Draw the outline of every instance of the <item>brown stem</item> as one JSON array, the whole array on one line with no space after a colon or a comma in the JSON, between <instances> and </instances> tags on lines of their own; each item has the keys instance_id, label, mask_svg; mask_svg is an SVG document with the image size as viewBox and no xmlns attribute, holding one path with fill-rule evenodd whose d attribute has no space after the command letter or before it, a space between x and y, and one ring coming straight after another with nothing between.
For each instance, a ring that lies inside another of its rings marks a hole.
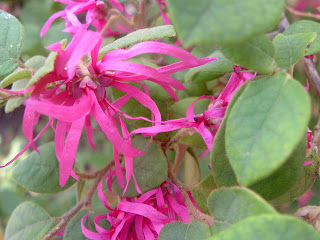
<instances>
[{"instance_id":1,"label":"brown stem","mask_svg":"<svg viewBox=\"0 0 320 240\"><path fill-rule=\"evenodd\" d=\"M304 17L311 18L316 20L320 20L320 15L311 13L309 12L304 12L298 11L288 6L286 6L286 10L293 15L299 17Z\"/></svg>"},{"instance_id":2,"label":"brown stem","mask_svg":"<svg viewBox=\"0 0 320 240\"><path fill-rule=\"evenodd\" d=\"M196 132L195 131L194 129L184 128L185 129L180 129L176 135L167 143L165 147L166 149L170 149L172 146L172 145L176 143L185 136L189 134L190 135L191 135Z\"/></svg>"},{"instance_id":3,"label":"brown stem","mask_svg":"<svg viewBox=\"0 0 320 240\"><path fill-rule=\"evenodd\" d=\"M188 191L191 191L192 189L191 187L186 185L179 180L177 178L173 172L173 167L172 163L168 160L168 176L172 181L180 190L184 198L185 203L188 209L191 219L195 218L202 222L207 224L209 225L213 224L214 220L214 217L212 216L207 215L198 210L194 205L191 200L189 196Z\"/></svg>"},{"instance_id":4,"label":"brown stem","mask_svg":"<svg viewBox=\"0 0 320 240\"><path fill-rule=\"evenodd\" d=\"M184 144L178 144L177 151L176 149L176 154L173 168L173 172L175 175L178 170L181 164L186 153L187 147L188 149L188 146Z\"/></svg>"},{"instance_id":5,"label":"brown stem","mask_svg":"<svg viewBox=\"0 0 320 240\"><path fill-rule=\"evenodd\" d=\"M304 58L303 60L304 62L306 72L308 76L311 81L311 83L316 92L317 96L320 102L320 78L315 65L311 59Z\"/></svg>"},{"instance_id":6,"label":"brown stem","mask_svg":"<svg viewBox=\"0 0 320 240\"><path fill-rule=\"evenodd\" d=\"M52 229L50 231L42 240L50 240L60 231L65 227L66 227L70 220L80 211L83 206L91 206L91 204L92 198L100 181L102 180L105 175L112 166L113 165L113 161L109 163L105 166L105 167L96 172L97 173L96 178L94 182L89 189L84 198L80 201L68 212L64 214L61 218L60 222Z\"/></svg>"}]
</instances>

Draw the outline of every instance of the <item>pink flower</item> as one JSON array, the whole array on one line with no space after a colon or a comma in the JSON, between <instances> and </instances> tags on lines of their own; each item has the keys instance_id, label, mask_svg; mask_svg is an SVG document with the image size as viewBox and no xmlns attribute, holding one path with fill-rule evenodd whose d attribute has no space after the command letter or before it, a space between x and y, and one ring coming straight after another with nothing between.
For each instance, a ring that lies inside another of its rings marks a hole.
<instances>
[{"instance_id":1,"label":"pink flower","mask_svg":"<svg viewBox=\"0 0 320 240\"><path fill-rule=\"evenodd\" d=\"M183 128L194 128L202 137L208 148L211 152L214 137L221 123L228 105L233 95L238 88L246 81L256 76L255 75L247 72L240 72L241 67L234 67L234 72L231 76L228 83L223 91L219 95L216 100L213 96L201 96L188 107L186 114L186 118L175 119L173 120L164 121L162 125L155 126L151 127L142 128L132 131L131 134L139 133L143 133L146 135L150 135L152 136L158 133L163 132L172 131ZM202 114L196 115L193 110L195 103L200 100L206 98L212 100L208 107L208 110L204 111Z\"/></svg>"},{"instance_id":2,"label":"pink flower","mask_svg":"<svg viewBox=\"0 0 320 240\"><path fill-rule=\"evenodd\" d=\"M68 32L72 35L75 35L77 31L82 30L87 30L90 25L94 26L98 32L102 31L107 23L106 19L107 15L107 8L105 2L100 0L54 0L68 5L64 10L54 13L48 20L43 27L40 34L42 38L48 30L53 22L58 18L64 18L66 22L66 27L63 31ZM109 0L109 3L123 12L123 6L116 0ZM117 24L118 29L123 33L129 32L131 30L118 23ZM110 27L105 35L110 36L118 35L121 32L117 31L113 31ZM86 13L86 20L85 24L82 24L77 16L82 13Z\"/></svg>"},{"instance_id":3,"label":"pink flower","mask_svg":"<svg viewBox=\"0 0 320 240\"><path fill-rule=\"evenodd\" d=\"M153 122L155 126L161 123L161 116L157 106L148 94L148 90L140 81L148 79L161 85L173 98L177 99L176 95L172 88L183 90L185 86L168 75L175 72L204 64L216 58L208 58L198 59L186 51L164 43L156 42L144 42L136 44L128 50L120 49L112 51L106 54L101 61L97 61L98 53L102 40L99 34L95 32L79 30L65 50L60 43L50 45L50 49L58 52L54 71L46 75L37 82L29 99L25 101L26 107L23 122L23 133L28 142L22 152L6 165L12 162L31 146L38 151L34 143L50 125L55 131L55 142L56 154L60 164L60 185L64 186L71 175L77 179L73 169L79 141L82 133L82 129L85 128L89 143L94 149L91 121L93 117L113 146L116 173L120 186L124 188L124 181L120 165L119 154L125 155L126 179L128 184L132 175L135 181L133 171L133 158L144 153L132 147L128 130L124 121L120 114L126 118L135 119L141 119ZM154 53L170 55L183 61L155 69L141 64L129 62L125 60L145 53ZM129 100L133 98L151 111L151 119L143 117L133 118L120 110ZM37 123L41 113L49 117L48 123L37 137L33 138L33 128ZM106 88L111 86L127 94L114 102L112 102L106 97ZM132 81L140 83L140 89L125 82ZM80 60L91 52L91 61ZM140 191L138 186L136 182L137 191ZM53 120L57 120L55 126ZM118 127L122 129L120 133Z\"/></svg>"},{"instance_id":4,"label":"pink flower","mask_svg":"<svg viewBox=\"0 0 320 240\"><path fill-rule=\"evenodd\" d=\"M166 181L160 186L136 198L123 198L114 209L110 207L106 200L102 190L103 180L98 187L98 194L99 198L107 209L110 211L108 214L95 217L94 221L97 232L92 232L85 227L84 222L89 216L83 217L81 226L83 234L90 239L103 239L120 240L133 239L148 240L157 239L158 235L165 224L177 221L189 223L190 219L183 197L179 189L171 182ZM111 225L111 229L107 230L99 226L99 222L103 219L107 219Z\"/></svg>"},{"instance_id":5,"label":"pink flower","mask_svg":"<svg viewBox=\"0 0 320 240\"><path fill-rule=\"evenodd\" d=\"M320 5L320 4L319 0L301 0L299 1L298 1L296 5L295 4L294 9L300 11L304 11L309 7L314 8L312 9L316 12L315 13L319 14L320 13L317 9Z\"/></svg>"}]
</instances>

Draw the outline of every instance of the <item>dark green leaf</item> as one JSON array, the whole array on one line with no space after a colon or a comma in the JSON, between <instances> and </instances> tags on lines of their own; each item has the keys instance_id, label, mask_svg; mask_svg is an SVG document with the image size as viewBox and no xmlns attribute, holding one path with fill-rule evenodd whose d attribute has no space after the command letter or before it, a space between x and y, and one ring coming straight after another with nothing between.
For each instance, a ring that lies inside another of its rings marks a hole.
<instances>
[{"instance_id":1,"label":"dark green leaf","mask_svg":"<svg viewBox=\"0 0 320 240\"><path fill-rule=\"evenodd\" d=\"M279 34L273 39L273 43L275 47L275 59L278 67L285 70L289 70L291 66L295 65L301 58L308 54L308 47L313 40L317 37L317 33L303 33L299 34L287 35Z\"/></svg>"},{"instance_id":2,"label":"dark green leaf","mask_svg":"<svg viewBox=\"0 0 320 240\"><path fill-rule=\"evenodd\" d=\"M168 8L172 22L176 28L179 37L187 48L196 44L211 45L219 44L224 45L232 45L240 43L260 34L266 32L273 30L279 22L284 8L284 0L243 0L239 1L235 0L204 0L200 1L188 0L181 1L173 0L167 0Z\"/></svg>"},{"instance_id":3,"label":"dark green leaf","mask_svg":"<svg viewBox=\"0 0 320 240\"><path fill-rule=\"evenodd\" d=\"M217 233L229 227L233 224L242 220L248 217L257 215L266 214L277 214L276 210L270 205L262 198L258 195L252 191L248 189L239 187L233 187L229 188L222 188L212 191L208 199L208 206L214 217L215 217L214 228Z\"/></svg>"},{"instance_id":4,"label":"dark green leaf","mask_svg":"<svg viewBox=\"0 0 320 240\"><path fill-rule=\"evenodd\" d=\"M142 193L149 191L159 186L166 180L167 176L167 162L166 158L161 149L154 141L146 148L147 144L149 143L149 139L143 137L140 135L133 138L132 145L136 148L146 153L145 154L133 159L133 168L136 179ZM128 188L124 196L127 197L133 197L139 195L137 191L132 177L131 179ZM118 184L118 183L115 177L112 186L113 191L122 197L122 190Z\"/></svg>"},{"instance_id":5,"label":"dark green leaf","mask_svg":"<svg viewBox=\"0 0 320 240\"><path fill-rule=\"evenodd\" d=\"M274 214L264 214L266 215L255 216L245 219L233 225L227 229L212 237L207 240L271 240L285 240L283 239L298 240L304 239L313 240L320 240L320 234L310 225L305 222L294 217Z\"/></svg>"},{"instance_id":6,"label":"dark green leaf","mask_svg":"<svg viewBox=\"0 0 320 240\"><path fill-rule=\"evenodd\" d=\"M315 54L320 52L320 36L319 38L320 30L320 24L316 22L307 20L300 20L302 21L298 21L289 26L283 33L286 36L299 33L314 33L314 32L318 34L317 38L314 40L307 53L307 55L310 55Z\"/></svg>"},{"instance_id":7,"label":"dark green leaf","mask_svg":"<svg viewBox=\"0 0 320 240\"><path fill-rule=\"evenodd\" d=\"M250 185L270 175L278 169L283 164L293 151L305 133L310 116L311 109L309 96L302 86L283 72L279 72L273 76L261 78L260 80L250 82L250 83L233 107L227 120L225 139L227 153L232 167L240 184L246 186Z\"/></svg>"},{"instance_id":8,"label":"dark green leaf","mask_svg":"<svg viewBox=\"0 0 320 240\"><path fill-rule=\"evenodd\" d=\"M220 51L215 51L214 53L209 56L212 57L216 57L219 59L214 61L213 61L204 65L190 69L186 74L184 79L187 82L191 81L196 83L200 82L204 82L208 81L221 77L227 73L232 72L233 70L233 63L226 58L225 57Z\"/></svg>"},{"instance_id":9,"label":"dark green leaf","mask_svg":"<svg viewBox=\"0 0 320 240\"><path fill-rule=\"evenodd\" d=\"M284 194L277 198L272 200L271 203L274 205L279 205L288 203L298 198L308 191L312 186L317 176L317 171L319 168L319 159L317 153L313 150L306 160L307 161L315 161L315 162L307 166L305 166L303 170L294 185Z\"/></svg>"},{"instance_id":10,"label":"dark green leaf","mask_svg":"<svg viewBox=\"0 0 320 240\"><path fill-rule=\"evenodd\" d=\"M108 52L113 50L130 46L130 45L138 43L143 41L147 41L168 37L175 37L176 33L173 26L169 25L164 25L166 26L160 26L151 28L141 29L128 34L124 37L118 39L112 43L105 46L99 51L99 59L100 59Z\"/></svg>"},{"instance_id":11,"label":"dark green leaf","mask_svg":"<svg viewBox=\"0 0 320 240\"><path fill-rule=\"evenodd\" d=\"M207 205L207 201L208 197L212 190L216 189L217 187L214 181L213 176L214 175L210 174L200 182L197 186L193 188L191 192L193 197L196 201L198 205L205 214L210 214L210 212Z\"/></svg>"},{"instance_id":12,"label":"dark green leaf","mask_svg":"<svg viewBox=\"0 0 320 240\"><path fill-rule=\"evenodd\" d=\"M204 240L211 236L212 234L210 229L209 226L201 223L197 220L195 220L190 224L185 224L180 222L176 222L170 223L164 226L161 231L159 235L158 240Z\"/></svg>"},{"instance_id":13,"label":"dark green leaf","mask_svg":"<svg viewBox=\"0 0 320 240\"><path fill-rule=\"evenodd\" d=\"M70 178L65 187L60 187L59 182L59 163L56 157L54 143L52 142L39 147L40 155L34 151L25 159L17 164L13 170L12 175L16 182L26 189L34 192L41 193L56 193L64 190L69 187L75 183L74 179Z\"/></svg>"},{"instance_id":14,"label":"dark green leaf","mask_svg":"<svg viewBox=\"0 0 320 240\"><path fill-rule=\"evenodd\" d=\"M274 47L271 41L268 37L264 35L260 35L248 41L236 46L228 47L223 47L219 50L229 59L236 64L249 69L256 71L260 73L272 73L275 68L275 58L274 60L275 51Z\"/></svg>"},{"instance_id":15,"label":"dark green leaf","mask_svg":"<svg viewBox=\"0 0 320 240\"><path fill-rule=\"evenodd\" d=\"M23 27L19 21L15 17L4 11L0 9L0 22L1 26L0 31L0 78L3 77L12 72L18 67L18 62L20 54L24 39L24 31Z\"/></svg>"},{"instance_id":16,"label":"dark green leaf","mask_svg":"<svg viewBox=\"0 0 320 240\"><path fill-rule=\"evenodd\" d=\"M24 202L17 207L13 212L7 226L5 233L5 240L39 240L43 238L55 224L46 211L34 203L30 202Z\"/></svg>"}]
</instances>

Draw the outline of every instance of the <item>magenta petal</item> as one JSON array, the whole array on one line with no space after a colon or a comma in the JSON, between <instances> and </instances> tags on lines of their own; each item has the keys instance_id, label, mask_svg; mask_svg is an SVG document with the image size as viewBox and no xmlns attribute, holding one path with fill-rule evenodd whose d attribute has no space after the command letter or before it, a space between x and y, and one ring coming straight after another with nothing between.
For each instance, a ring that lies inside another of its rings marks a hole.
<instances>
[{"instance_id":1,"label":"magenta petal","mask_svg":"<svg viewBox=\"0 0 320 240\"><path fill-rule=\"evenodd\" d=\"M85 219L89 218L89 215L88 215L84 217L83 217L81 222L81 226L82 232L87 238L92 239L99 240L103 240L107 239L108 236L100 233L96 233L91 231L85 227L84 222Z\"/></svg>"},{"instance_id":2,"label":"magenta petal","mask_svg":"<svg viewBox=\"0 0 320 240\"><path fill-rule=\"evenodd\" d=\"M116 82L112 83L112 86L126 93L127 93L128 96L130 96L135 99L141 104L150 110L154 116L156 122L161 122L161 115L159 110L157 106L153 100L146 94L134 87L128 84L124 84Z\"/></svg>"},{"instance_id":3,"label":"magenta petal","mask_svg":"<svg viewBox=\"0 0 320 240\"><path fill-rule=\"evenodd\" d=\"M169 84L171 86L177 89L178 90L183 90L186 88L181 83L173 78L159 72L155 69L144 65L135 63L120 61L105 61L98 65L98 70L101 72L108 70L124 71L125 72L136 74L140 74L144 76L152 78L160 82Z\"/></svg>"},{"instance_id":4,"label":"magenta petal","mask_svg":"<svg viewBox=\"0 0 320 240\"><path fill-rule=\"evenodd\" d=\"M91 122L91 118L90 115L87 115L85 121L85 128L87 136L88 141L92 149L95 150L96 147L95 147L92 131L93 131Z\"/></svg>"},{"instance_id":5,"label":"magenta petal","mask_svg":"<svg viewBox=\"0 0 320 240\"><path fill-rule=\"evenodd\" d=\"M122 172L121 167L119 156L119 155L116 148L114 146L113 148L113 153L115 165L117 179L120 187L123 188L124 186L124 180Z\"/></svg>"},{"instance_id":6,"label":"magenta petal","mask_svg":"<svg viewBox=\"0 0 320 240\"><path fill-rule=\"evenodd\" d=\"M108 53L103 57L102 62L109 60L122 60L132 58L138 55L148 53L155 53L167 55L171 56L190 63L196 65L198 64L198 59L194 56L188 52L182 49L176 47L172 45L160 42L150 41L147 41L136 44L128 50L120 49L112 51Z\"/></svg>"},{"instance_id":7,"label":"magenta petal","mask_svg":"<svg viewBox=\"0 0 320 240\"><path fill-rule=\"evenodd\" d=\"M116 147L119 152L126 156L131 157L135 157L139 156L143 154L144 153L139 150L134 148L123 140L120 135L117 128L114 126L112 118L108 113L104 113L96 99L92 109L92 114L94 118L100 127L112 144Z\"/></svg>"},{"instance_id":8,"label":"magenta petal","mask_svg":"<svg viewBox=\"0 0 320 240\"><path fill-rule=\"evenodd\" d=\"M196 128L194 129L201 135L209 150L210 152L212 149L212 147L214 138L211 132L205 127L203 122Z\"/></svg>"},{"instance_id":9,"label":"magenta petal","mask_svg":"<svg viewBox=\"0 0 320 240\"><path fill-rule=\"evenodd\" d=\"M145 217L151 220L152 221L160 223L169 223L171 220L165 215L157 211L157 210L150 206L145 204L139 203L124 202L120 202L119 204L118 202L117 208L123 211L140 215Z\"/></svg>"},{"instance_id":10,"label":"magenta petal","mask_svg":"<svg viewBox=\"0 0 320 240\"><path fill-rule=\"evenodd\" d=\"M109 3L120 10L121 11L123 11L124 10L122 5L116 0L109 0Z\"/></svg>"},{"instance_id":11,"label":"magenta petal","mask_svg":"<svg viewBox=\"0 0 320 240\"><path fill-rule=\"evenodd\" d=\"M183 128L197 127L198 125L198 123L188 122L181 122L177 123L172 123L150 127L146 127L137 129L131 132L130 135L140 133L148 134L152 135L156 135L158 133L172 131Z\"/></svg>"},{"instance_id":12,"label":"magenta petal","mask_svg":"<svg viewBox=\"0 0 320 240\"><path fill-rule=\"evenodd\" d=\"M72 123L71 128L68 134L68 136L62 155L59 169L60 171L60 175L59 182L62 187L66 184L71 174L73 167L76 155L79 142L84 124L85 120L85 117L83 117L78 120Z\"/></svg>"},{"instance_id":13,"label":"magenta petal","mask_svg":"<svg viewBox=\"0 0 320 240\"><path fill-rule=\"evenodd\" d=\"M73 106L64 106L53 104L49 102L42 101L31 98L30 98L23 103L29 108L35 111L48 116L65 121L70 122L72 122L84 116L89 114L93 104L93 100L90 96L90 99L87 94L83 94L80 100Z\"/></svg>"},{"instance_id":14,"label":"magenta petal","mask_svg":"<svg viewBox=\"0 0 320 240\"><path fill-rule=\"evenodd\" d=\"M47 21L43 27L40 33L40 37L43 37L50 27L54 20L65 15L65 12L64 11L61 11L54 13Z\"/></svg>"}]
</instances>

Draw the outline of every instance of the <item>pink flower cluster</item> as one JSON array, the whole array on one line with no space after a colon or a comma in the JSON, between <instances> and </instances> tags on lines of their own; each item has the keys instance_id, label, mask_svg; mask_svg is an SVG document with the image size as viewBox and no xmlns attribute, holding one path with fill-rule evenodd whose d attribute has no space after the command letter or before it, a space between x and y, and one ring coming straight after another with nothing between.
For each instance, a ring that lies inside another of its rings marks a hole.
<instances>
[{"instance_id":1,"label":"pink flower cluster","mask_svg":"<svg viewBox=\"0 0 320 240\"><path fill-rule=\"evenodd\" d=\"M98 187L98 195L101 201L110 212L105 215L101 215L94 218L95 227L98 232L93 232L86 228L85 221L89 216L84 217L82 220L82 229L83 233L87 238L99 240L108 239L115 240L138 239L156 240L163 226L171 222L179 221L189 223L190 219L183 197L178 187L171 182L165 181L162 185L136 198L122 198L121 202L118 203L114 209L110 207L106 200L102 190L102 181ZM99 221L104 219L107 219L111 226L110 230L107 230L99 226Z\"/></svg>"}]
</instances>

